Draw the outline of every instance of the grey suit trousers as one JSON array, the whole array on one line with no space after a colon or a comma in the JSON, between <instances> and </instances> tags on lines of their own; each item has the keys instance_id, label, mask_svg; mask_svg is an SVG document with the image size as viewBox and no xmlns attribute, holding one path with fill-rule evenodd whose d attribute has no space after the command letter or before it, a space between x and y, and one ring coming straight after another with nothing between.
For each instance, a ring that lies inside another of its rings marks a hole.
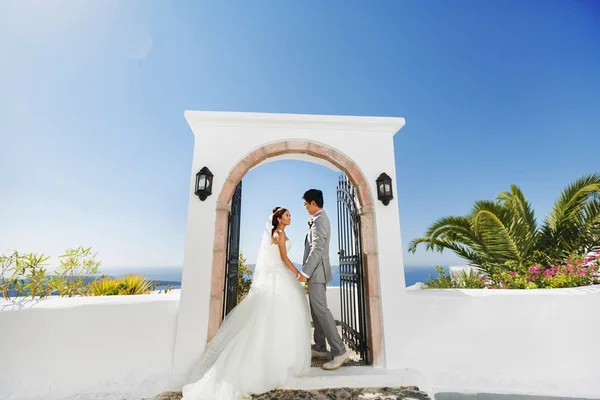
<instances>
[{"instance_id":1,"label":"grey suit trousers","mask_svg":"<svg viewBox=\"0 0 600 400\"><path fill-rule=\"evenodd\" d=\"M327 305L326 290L326 283L312 283L308 282L309 299L311 314L314 325L314 338L315 344L312 349L322 352L327 352L326 339L329 344L331 349L331 355L334 357L344 354L346 350L342 340L337 330L333 316Z\"/></svg>"}]
</instances>

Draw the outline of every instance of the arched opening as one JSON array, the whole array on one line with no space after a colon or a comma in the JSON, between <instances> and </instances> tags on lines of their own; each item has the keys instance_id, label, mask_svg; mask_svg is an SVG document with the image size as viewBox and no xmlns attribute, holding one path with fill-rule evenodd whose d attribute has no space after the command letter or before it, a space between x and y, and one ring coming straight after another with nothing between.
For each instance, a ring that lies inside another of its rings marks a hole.
<instances>
[{"instance_id":1,"label":"arched opening","mask_svg":"<svg viewBox=\"0 0 600 400\"><path fill-rule=\"evenodd\" d=\"M266 144L249 153L232 168L219 194L217 202L211 281L211 292L209 308L208 341L213 338L222 322L225 291L228 237L231 205L238 184L249 170L271 158L287 155L302 155L317 162L321 159L334 166L346 175L349 183L354 188L358 204L356 211L360 218L360 244L360 258L363 266L364 294L365 327L367 332L370 364L382 365L382 325L377 246L373 200L368 182L359 168L351 159L335 149L312 141L302 140L282 141Z\"/></svg>"}]
</instances>

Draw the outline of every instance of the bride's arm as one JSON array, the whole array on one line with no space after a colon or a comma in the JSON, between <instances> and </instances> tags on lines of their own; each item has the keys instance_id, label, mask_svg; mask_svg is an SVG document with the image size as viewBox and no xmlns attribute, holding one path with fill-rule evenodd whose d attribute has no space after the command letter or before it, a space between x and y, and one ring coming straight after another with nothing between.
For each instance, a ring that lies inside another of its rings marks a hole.
<instances>
[{"instance_id":1,"label":"bride's arm","mask_svg":"<svg viewBox=\"0 0 600 400\"><path fill-rule=\"evenodd\" d=\"M286 266L296 277L299 273L297 269L290 260L287 255L286 241L286 237L284 233L277 233L277 241L278 247L280 254L282 260Z\"/></svg>"}]
</instances>

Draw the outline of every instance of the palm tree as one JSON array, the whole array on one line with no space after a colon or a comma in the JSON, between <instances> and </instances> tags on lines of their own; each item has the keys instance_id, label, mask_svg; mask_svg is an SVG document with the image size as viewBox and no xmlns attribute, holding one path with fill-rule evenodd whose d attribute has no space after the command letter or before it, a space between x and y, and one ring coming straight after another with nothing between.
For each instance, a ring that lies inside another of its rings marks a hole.
<instances>
[{"instance_id":1,"label":"palm tree","mask_svg":"<svg viewBox=\"0 0 600 400\"><path fill-rule=\"evenodd\" d=\"M453 251L471 264L491 273L495 268L521 269L537 262L546 263L553 260L561 260L572 254L584 255L594 247L600 245L600 173L594 173L579 179L564 189L542 225L538 226L533 209L521 190L515 185L511 186L510 191L500 193L495 201L477 201L469 215L463 216L442 218L431 225L424 236L413 240L409 245L409 251L415 254L418 244L424 244L426 250L441 252L447 249Z\"/></svg>"}]
</instances>

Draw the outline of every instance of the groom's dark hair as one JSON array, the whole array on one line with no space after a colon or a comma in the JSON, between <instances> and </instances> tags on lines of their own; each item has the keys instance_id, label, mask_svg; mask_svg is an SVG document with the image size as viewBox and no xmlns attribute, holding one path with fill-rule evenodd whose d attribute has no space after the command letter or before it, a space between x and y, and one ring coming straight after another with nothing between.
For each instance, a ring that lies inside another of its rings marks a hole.
<instances>
[{"instance_id":1,"label":"groom's dark hair","mask_svg":"<svg viewBox=\"0 0 600 400\"><path fill-rule=\"evenodd\" d=\"M324 203L323 194L321 190L315 189L310 189L304 193L303 197L302 197L306 202L310 204L314 200L316 204L319 208L323 208Z\"/></svg>"}]
</instances>

